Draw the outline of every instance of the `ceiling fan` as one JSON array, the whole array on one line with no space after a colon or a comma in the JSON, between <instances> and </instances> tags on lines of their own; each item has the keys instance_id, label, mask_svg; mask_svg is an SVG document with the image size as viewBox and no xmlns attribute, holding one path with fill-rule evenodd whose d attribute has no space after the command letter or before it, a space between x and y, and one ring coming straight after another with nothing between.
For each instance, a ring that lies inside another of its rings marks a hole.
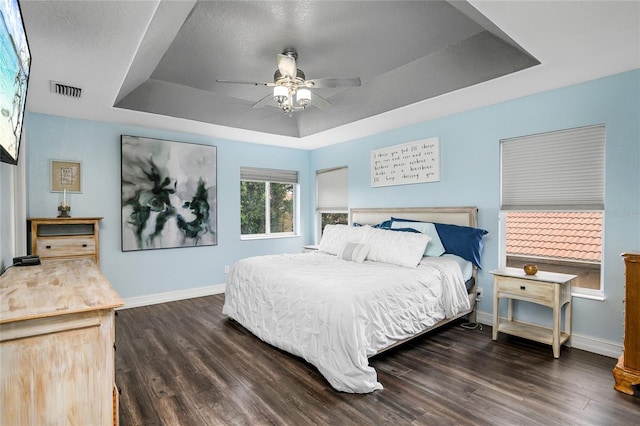
<instances>
[{"instance_id":1,"label":"ceiling fan","mask_svg":"<svg viewBox=\"0 0 640 426\"><path fill-rule=\"evenodd\" d=\"M289 48L277 55L277 64L278 68L275 73L273 82L254 82L223 80L215 80L220 83L245 84L273 87L273 94L266 95L251 107L256 108L268 105L271 100L275 100L282 111L289 114L295 111L303 110L310 104L322 108L331 105L328 101L315 93L311 93L309 89L324 88L356 87L361 85L360 77L343 78L339 77L329 78L322 78L307 80L303 71L297 68L296 63L298 55L295 49Z\"/></svg>"}]
</instances>

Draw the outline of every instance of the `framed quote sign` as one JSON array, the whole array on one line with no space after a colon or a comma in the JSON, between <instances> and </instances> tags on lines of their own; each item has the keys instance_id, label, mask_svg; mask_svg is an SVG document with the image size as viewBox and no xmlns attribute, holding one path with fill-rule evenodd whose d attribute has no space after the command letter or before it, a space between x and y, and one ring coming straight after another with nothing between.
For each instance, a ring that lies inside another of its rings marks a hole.
<instances>
[{"instance_id":1,"label":"framed quote sign","mask_svg":"<svg viewBox=\"0 0 640 426\"><path fill-rule=\"evenodd\" d=\"M371 187L378 187L411 184L429 182L436 182L440 180L440 165L439 138L436 137L394 146L382 149L371 151Z\"/></svg>"}]
</instances>

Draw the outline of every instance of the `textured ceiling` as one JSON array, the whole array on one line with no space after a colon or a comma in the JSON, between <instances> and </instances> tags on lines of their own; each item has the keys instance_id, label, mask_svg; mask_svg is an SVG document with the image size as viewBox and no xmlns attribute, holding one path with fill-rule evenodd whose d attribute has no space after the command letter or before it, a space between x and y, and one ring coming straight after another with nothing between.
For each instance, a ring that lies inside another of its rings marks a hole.
<instances>
[{"instance_id":1,"label":"textured ceiling","mask_svg":"<svg viewBox=\"0 0 640 426\"><path fill-rule=\"evenodd\" d=\"M197 17L205 32L215 23L223 28L216 38L191 40L188 32L176 38L196 6L196 1L144 0L113 1L20 0L32 56L27 108L30 112L198 135L214 138L303 149L314 149L522 97L640 68L640 1L510 1L472 0L435 6L443 9L437 13L452 14L454 8L464 12L444 30L466 31L443 47L445 35L434 37L433 32L439 25L420 20L417 7L431 8L431 2L395 2L388 14L374 19L375 11L363 7L355 19L343 15L352 2L334 2L336 12L316 26L312 12L325 2L285 2L259 2L253 14L276 23L264 27L234 15L236 7L251 6L217 1L208 6L226 8L215 17ZM218 85L210 90L202 90L204 78L271 80L276 67L276 55L294 39L300 55L299 66L309 78L358 75L363 78L363 90L322 91L332 104L326 117L318 117L322 111L312 108L290 119L273 107L251 110L252 101L259 99L264 87ZM455 82L461 78L450 74L465 73L483 63L461 66L453 58L447 63L428 62L441 55L483 37L505 40L496 26L541 62L541 64L426 99L418 90L443 90L442 82ZM378 114L302 137L281 135L252 130L265 121L267 125L281 124L296 135L299 121L308 132L336 121L352 113ZM138 90L144 93L137 102L191 112L196 118L188 119L119 107L113 105L133 101ZM392 99L397 92L424 99L404 107L387 104L388 112L376 113L386 98ZM50 91L51 80L83 88L81 99L61 96ZM180 44L193 42L205 47L195 58L181 60ZM410 30L441 44L428 45L411 39ZM299 19L292 22L287 8L295 4ZM145 85L163 86L161 90L143 92ZM412 12L401 19L394 16L408 8ZM223 53L214 54L209 46L217 46ZM184 70L190 81L178 80ZM235 122L217 121L219 115ZM416 76L415 66L425 70ZM375 38L371 31L382 29ZM362 70L352 68L362 62ZM348 34L336 32L342 27Z\"/></svg>"},{"instance_id":2,"label":"textured ceiling","mask_svg":"<svg viewBox=\"0 0 640 426\"><path fill-rule=\"evenodd\" d=\"M286 136L303 137L528 68L540 64L469 4L462 2L432 1L209 1L161 3L148 27L115 103L116 107ZM328 77L361 77L362 86L350 88L313 89L314 93L328 100L331 105L321 109L313 106L292 115L284 115L273 101L260 109L251 106L270 93L270 87L220 83L215 80L272 82L276 64L276 55L291 46L299 52L297 64L308 79Z\"/></svg>"}]
</instances>

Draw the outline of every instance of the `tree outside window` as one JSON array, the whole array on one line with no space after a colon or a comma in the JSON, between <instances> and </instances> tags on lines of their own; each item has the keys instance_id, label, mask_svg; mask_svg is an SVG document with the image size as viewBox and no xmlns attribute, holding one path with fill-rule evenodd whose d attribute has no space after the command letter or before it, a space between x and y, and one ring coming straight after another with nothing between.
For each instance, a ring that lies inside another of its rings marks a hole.
<instances>
[{"instance_id":1,"label":"tree outside window","mask_svg":"<svg viewBox=\"0 0 640 426\"><path fill-rule=\"evenodd\" d=\"M295 184L258 181L241 181L241 235L260 235L289 234L294 233L295 212Z\"/></svg>"},{"instance_id":2,"label":"tree outside window","mask_svg":"<svg viewBox=\"0 0 640 426\"><path fill-rule=\"evenodd\" d=\"M335 213L321 212L321 233L327 224L341 224L348 225L348 213Z\"/></svg>"}]
</instances>

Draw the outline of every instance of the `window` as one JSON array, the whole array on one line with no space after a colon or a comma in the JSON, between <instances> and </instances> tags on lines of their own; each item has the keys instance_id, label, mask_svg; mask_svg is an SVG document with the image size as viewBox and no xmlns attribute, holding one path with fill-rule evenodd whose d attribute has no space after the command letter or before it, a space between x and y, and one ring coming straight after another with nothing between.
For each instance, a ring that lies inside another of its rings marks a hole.
<instances>
[{"instance_id":1,"label":"window","mask_svg":"<svg viewBox=\"0 0 640 426\"><path fill-rule=\"evenodd\" d=\"M297 229L297 206L298 172L282 170L241 167L241 237L264 237L273 236L296 235Z\"/></svg>"},{"instance_id":2,"label":"window","mask_svg":"<svg viewBox=\"0 0 640 426\"><path fill-rule=\"evenodd\" d=\"M600 125L501 140L501 266L520 267L525 263L536 263L540 270L578 275L573 288L574 294L599 298L604 295L600 279L604 201L604 171L605 125Z\"/></svg>"},{"instance_id":3,"label":"window","mask_svg":"<svg viewBox=\"0 0 640 426\"><path fill-rule=\"evenodd\" d=\"M564 211L509 211L505 213L506 225L506 266L520 268L526 263L535 263L539 270L577 275L575 286L588 292L596 292L600 290L600 269L602 254L602 212Z\"/></svg>"},{"instance_id":4,"label":"window","mask_svg":"<svg viewBox=\"0 0 640 426\"><path fill-rule=\"evenodd\" d=\"M316 205L320 227L317 231L318 242L322 234L322 231L327 224L348 224L348 167L342 167L320 170L316 172L316 188L317 198Z\"/></svg>"}]
</instances>

